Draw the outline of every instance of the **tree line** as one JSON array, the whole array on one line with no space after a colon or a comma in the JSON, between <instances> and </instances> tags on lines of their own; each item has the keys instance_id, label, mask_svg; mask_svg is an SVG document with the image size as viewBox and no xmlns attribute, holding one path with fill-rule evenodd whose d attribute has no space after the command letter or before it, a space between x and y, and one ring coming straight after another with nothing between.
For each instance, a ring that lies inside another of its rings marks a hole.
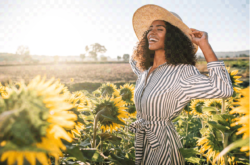
<instances>
[{"instance_id":1,"label":"tree line","mask_svg":"<svg viewBox=\"0 0 250 165\"><path fill-rule=\"evenodd\" d=\"M94 43L89 46L85 46L85 52L81 54L80 53L80 57L83 61L86 57L89 57L97 61L98 59L98 54L99 56L100 55L100 59L102 61L107 61L108 56L101 55L100 54L101 54L105 53L107 50L104 46L98 43ZM27 62L32 60L28 46L27 46L22 45L18 47L16 53L17 55L21 55L23 61ZM122 60L124 61L128 61L130 56L129 54L123 54L123 56L118 55L117 58L118 61ZM59 56L54 56L55 61L57 61L59 60Z\"/></svg>"}]
</instances>

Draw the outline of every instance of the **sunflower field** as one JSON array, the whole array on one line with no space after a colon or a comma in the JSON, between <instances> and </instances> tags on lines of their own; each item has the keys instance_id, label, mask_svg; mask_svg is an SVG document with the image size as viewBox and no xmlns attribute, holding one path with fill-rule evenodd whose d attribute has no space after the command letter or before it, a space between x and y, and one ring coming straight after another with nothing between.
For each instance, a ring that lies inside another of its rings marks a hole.
<instances>
[{"instance_id":1,"label":"sunflower field","mask_svg":"<svg viewBox=\"0 0 250 165\"><path fill-rule=\"evenodd\" d=\"M15 82L10 81L4 85L0 84L0 164L12 165L34 165L38 164L47 165L57 165L61 164L70 165L76 164L85 165L104 165L108 164L115 165L122 165L135 164L135 154L134 141L135 135L128 130L128 126L136 120L136 110L134 102L134 84L128 84L118 87L112 83L104 83L97 90L90 92L83 90L70 92L68 88L53 77L46 81L46 76L42 77L39 75L27 83L23 81ZM234 87L234 93L232 97L219 99L200 99L192 100L188 103L179 116L172 121L174 124L184 147L179 150L185 158L187 164L216 164L221 165L228 164L232 165L243 164L249 164L249 87L243 89L239 84L241 76L237 76L237 70L232 71L227 67L229 73ZM74 78L69 81L73 82Z\"/></svg>"}]
</instances>

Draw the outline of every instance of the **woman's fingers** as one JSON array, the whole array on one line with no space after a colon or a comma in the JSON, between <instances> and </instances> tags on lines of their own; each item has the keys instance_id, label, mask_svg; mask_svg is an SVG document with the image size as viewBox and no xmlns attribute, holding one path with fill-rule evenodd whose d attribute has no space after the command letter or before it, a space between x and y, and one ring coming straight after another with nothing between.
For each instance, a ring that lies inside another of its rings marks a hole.
<instances>
[{"instance_id":1,"label":"woman's fingers","mask_svg":"<svg viewBox=\"0 0 250 165\"><path fill-rule=\"evenodd\" d=\"M199 31L194 31L191 33L202 33Z\"/></svg>"},{"instance_id":2,"label":"woman's fingers","mask_svg":"<svg viewBox=\"0 0 250 165\"><path fill-rule=\"evenodd\" d=\"M193 29L195 28L190 28L192 32L193 31L199 31L195 29Z\"/></svg>"},{"instance_id":3,"label":"woman's fingers","mask_svg":"<svg viewBox=\"0 0 250 165\"><path fill-rule=\"evenodd\" d=\"M199 31L196 31L192 32L192 34L198 37L201 37L203 34L204 33Z\"/></svg>"}]
</instances>

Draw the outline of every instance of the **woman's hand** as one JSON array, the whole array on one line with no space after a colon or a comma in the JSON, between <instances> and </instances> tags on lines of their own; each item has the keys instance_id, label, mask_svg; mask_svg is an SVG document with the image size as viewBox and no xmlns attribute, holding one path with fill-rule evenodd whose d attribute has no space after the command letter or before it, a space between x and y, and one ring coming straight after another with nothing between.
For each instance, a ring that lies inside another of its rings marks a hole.
<instances>
[{"instance_id":1,"label":"woman's hand","mask_svg":"<svg viewBox=\"0 0 250 165\"><path fill-rule=\"evenodd\" d=\"M191 41L197 45L200 46L200 44L204 43L202 42L207 42L208 44L208 33L203 31L195 30L197 29L190 28L192 32L191 31L190 37L191 35Z\"/></svg>"}]
</instances>

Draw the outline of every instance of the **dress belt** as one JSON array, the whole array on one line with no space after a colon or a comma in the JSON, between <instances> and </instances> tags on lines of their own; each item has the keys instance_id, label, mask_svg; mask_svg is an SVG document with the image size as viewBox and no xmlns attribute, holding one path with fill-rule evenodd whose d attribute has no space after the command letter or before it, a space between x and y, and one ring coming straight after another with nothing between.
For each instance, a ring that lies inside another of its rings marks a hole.
<instances>
[{"instance_id":1,"label":"dress belt","mask_svg":"<svg viewBox=\"0 0 250 165\"><path fill-rule=\"evenodd\" d=\"M160 145L159 141L156 135L151 131L151 127L152 125L163 126L170 125L174 126L171 120L155 121L146 121L146 120L141 118L130 124L129 129L132 133L138 133L136 134L135 145L135 163L136 165L141 163L143 157L144 151L143 144L143 140L145 136L149 142L150 145L153 151L159 149Z\"/></svg>"}]
</instances>

